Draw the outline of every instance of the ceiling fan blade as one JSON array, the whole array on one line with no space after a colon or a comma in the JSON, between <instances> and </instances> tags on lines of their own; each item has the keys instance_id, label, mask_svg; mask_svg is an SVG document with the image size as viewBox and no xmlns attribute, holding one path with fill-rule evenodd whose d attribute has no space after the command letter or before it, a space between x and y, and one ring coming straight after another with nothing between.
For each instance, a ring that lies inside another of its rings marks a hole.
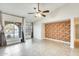
<instances>
[{"instance_id":1,"label":"ceiling fan blade","mask_svg":"<svg viewBox=\"0 0 79 59\"><path fill-rule=\"evenodd\" d=\"M45 11L42 12L44 13L49 13L49 10L45 10Z\"/></svg>"},{"instance_id":2,"label":"ceiling fan blade","mask_svg":"<svg viewBox=\"0 0 79 59\"><path fill-rule=\"evenodd\" d=\"M38 4L38 12L39 10L39 2Z\"/></svg>"},{"instance_id":3,"label":"ceiling fan blade","mask_svg":"<svg viewBox=\"0 0 79 59\"><path fill-rule=\"evenodd\" d=\"M27 13L30 14L35 14L33 13Z\"/></svg>"},{"instance_id":4,"label":"ceiling fan blade","mask_svg":"<svg viewBox=\"0 0 79 59\"><path fill-rule=\"evenodd\" d=\"M42 14L40 14L44 17L46 17L46 15Z\"/></svg>"}]
</instances>

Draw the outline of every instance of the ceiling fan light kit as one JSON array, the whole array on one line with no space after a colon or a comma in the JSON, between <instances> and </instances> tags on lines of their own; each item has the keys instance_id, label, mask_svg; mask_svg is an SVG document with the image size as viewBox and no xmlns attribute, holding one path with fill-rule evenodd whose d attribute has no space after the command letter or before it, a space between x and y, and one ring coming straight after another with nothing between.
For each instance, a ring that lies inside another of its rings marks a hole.
<instances>
[{"instance_id":1,"label":"ceiling fan light kit","mask_svg":"<svg viewBox=\"0 0 79 59\"><path fill-rule=\"evenodd\" d=\"M42 14L38 13L34 16L39 17L41 17L41 15Z\"/></svg>"}]
</instances>

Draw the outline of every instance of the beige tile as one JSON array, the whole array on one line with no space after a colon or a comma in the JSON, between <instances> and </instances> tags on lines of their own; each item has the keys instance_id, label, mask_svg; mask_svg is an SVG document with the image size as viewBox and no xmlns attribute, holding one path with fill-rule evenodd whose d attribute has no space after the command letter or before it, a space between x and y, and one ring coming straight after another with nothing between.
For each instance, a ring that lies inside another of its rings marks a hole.
<instances>
[{"instance_id":1,"label":"beige tile","mask_svg":"<svg viewBox=\"0 0 79 59\"><path fill-rule=\"evenodd\" d=\"M35 40L30 39L28 41L27 39L25 43L21 43L9 46L1 48L0 49L0 55L3 56L7 56L5 55L12 56L76 56L74 55L78 56L79 54L79 49L78 48L74 48L74 49L69 48L69 45L64 46L64 44L52 41L48 40L39 40L35 39L37 40L33 39Z\"/></svg>"}]
</instances>

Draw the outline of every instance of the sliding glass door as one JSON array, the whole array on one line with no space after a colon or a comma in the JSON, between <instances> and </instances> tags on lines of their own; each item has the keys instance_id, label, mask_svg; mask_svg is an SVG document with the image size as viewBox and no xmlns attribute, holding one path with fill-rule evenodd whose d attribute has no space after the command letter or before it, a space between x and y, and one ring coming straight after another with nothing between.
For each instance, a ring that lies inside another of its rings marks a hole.
<instances>
[{"instance_id":1,"label":"sliding glass door","mask_svg":"<svg viewBox=\"0 0 79 59\"><path fill-rule=\"evenodd\" d=\"M26 23L25 26L25 39L34 38L32 37L33 35L32 23Z\"/></svg>"}]
</instances>

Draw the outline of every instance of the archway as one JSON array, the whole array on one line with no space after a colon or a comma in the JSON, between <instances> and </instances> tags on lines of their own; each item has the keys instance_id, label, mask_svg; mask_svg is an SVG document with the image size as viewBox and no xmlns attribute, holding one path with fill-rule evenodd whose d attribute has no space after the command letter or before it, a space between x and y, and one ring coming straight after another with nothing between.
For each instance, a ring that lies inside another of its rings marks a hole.
<instances>
[{"instance_id":1,"label":"archway","mask_svg":"<svg viewBox=\"0 0 79 59\"><path fill-rule=\"evenodd\" d=\"M20 38L19 33L20 35L19 31L20 31L18 26L16 24L12 24L8 23L10 24L6 24L4 28L6 40L7 42L7 44L11 44L14 43L22 41L18 38Z\"/></svg>"}]
</instances>

